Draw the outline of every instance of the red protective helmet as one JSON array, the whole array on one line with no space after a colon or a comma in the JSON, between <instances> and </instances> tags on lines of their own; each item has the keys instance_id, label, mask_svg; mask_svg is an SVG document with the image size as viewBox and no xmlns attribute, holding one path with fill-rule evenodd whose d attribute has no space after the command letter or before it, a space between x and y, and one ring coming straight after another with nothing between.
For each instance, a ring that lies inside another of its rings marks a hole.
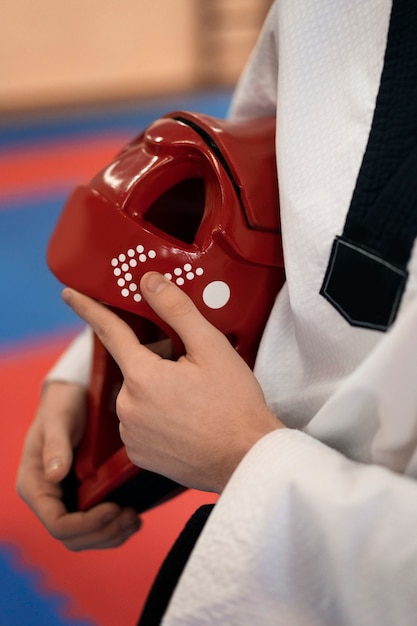
<instances>
[{"instance_id":1,"label":"red protective helmet","mask_svg":"<svg viewBox=\"0 0 417 626\"><path fill-rule=\"evenodd\" d=\"M276 295L284 280L275 156L275 119L267 118L235 123L189 112L175 112L157 120L122 150L113 162L93 178L89 185L76 188L65 206L49 244L47 264L61 282L106 304L118 313L135 331L143 344L168 336L172 340L177 357L183 350L182 342L142 299L139 287L141 276L151 269L161 272L185 291L205 317L225 334L249 365L253 366L261 335ZM130 464L118 433L118 422L115 412L115 399L122 380L118 367L99 341L95 338L93 368L89 390L89 416L86 433L77 452L74 466L77 484L77 508L85 509L104 499L135 506L141 512L182 488L169 480Z\"/></svg>"}]
</instances>

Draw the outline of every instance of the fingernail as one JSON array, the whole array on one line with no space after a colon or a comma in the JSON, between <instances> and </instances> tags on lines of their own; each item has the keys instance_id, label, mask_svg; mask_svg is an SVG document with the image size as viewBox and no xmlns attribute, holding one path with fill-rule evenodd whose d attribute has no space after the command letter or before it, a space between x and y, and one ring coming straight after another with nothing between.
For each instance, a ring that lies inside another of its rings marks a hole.
<instances>
[{"instance_id":1,"label":"fingernail","mask_svg":"<svg viewBox=\"0 0 417 626\"><path fill-rule=\"evenodd\" d=\"M72 293L70 289L67 288L63 290L62 294L62 298L64 302L68 305L71 305L72 301Z\"/></svg>"},{"instance_id":2,"label":"fingernail","mask_svg":"<svg viewBox=\"0 0 417 626\"><path fill-rule=\"evenodd\" d=\"M147 290L153 293L158 293L166 286L168 282L166 278L162 275L156 272L152 272L147 274L144 280L145 286Z\"/></svg>"},{"instance_id":3,"label":"fingernail","mask_svg":"<svg viewBox=\"0 0 417 626\"><path fill-rule=\"evenodd\" d=\"M57 458L50 461L48 463L46 467L46 471L48 474L53 473L57 471L62 467L63 463L62 459Z\"/></svg>"}]
</instances>

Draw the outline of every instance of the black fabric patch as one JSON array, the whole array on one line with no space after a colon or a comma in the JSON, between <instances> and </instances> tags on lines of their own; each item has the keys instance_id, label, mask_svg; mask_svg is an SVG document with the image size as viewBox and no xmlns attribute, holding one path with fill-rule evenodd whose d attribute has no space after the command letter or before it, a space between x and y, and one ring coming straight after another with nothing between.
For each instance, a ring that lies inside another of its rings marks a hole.
<instances>
[{"instance_id":1,"label":"black fabric patch","mask_svg":"<svg viewBox=\"0 0 417 626\"><path fill-rule=\"evenodd\" d=\"M371 252L341 238L337 237L334 242L326 275L320 292L343 316L351 325L383 331L387 330L395 319L407 279L408 274L405 269L389 263Z\"/></svg>"}]
</instances>

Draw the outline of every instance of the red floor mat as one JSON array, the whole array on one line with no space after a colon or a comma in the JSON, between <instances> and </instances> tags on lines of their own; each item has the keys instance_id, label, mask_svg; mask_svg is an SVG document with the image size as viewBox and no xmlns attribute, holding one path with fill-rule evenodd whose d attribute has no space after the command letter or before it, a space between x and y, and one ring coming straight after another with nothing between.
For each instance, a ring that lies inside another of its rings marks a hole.
<instances>
[{"instance_id":1,"label":"red floor mat","mask_svg":"<svg viewBox=\"0 0 417 626\"><path fill-rule=\"evenodd\" d=\"M46 190L50 192L55 189L70 188L74 185L86 182L112 160L127 141L127 137L119 135L108 135L103 139L94 139L88 142L68 140L62 143L54 142L49 145L39 147L35 146L25 152L20 149L11 150L4 154L0 154L0 196L6 197L11 195L15 198L26 193L35 193Z\"/></svg>"}]
</instances>

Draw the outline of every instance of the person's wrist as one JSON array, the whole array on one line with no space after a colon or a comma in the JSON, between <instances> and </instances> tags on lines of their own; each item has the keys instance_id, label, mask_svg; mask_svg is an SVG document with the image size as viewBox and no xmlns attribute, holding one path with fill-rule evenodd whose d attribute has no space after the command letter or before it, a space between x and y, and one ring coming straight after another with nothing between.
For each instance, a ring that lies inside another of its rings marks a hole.
<instances>
[{"instance_id":1,"label":"person's wrist","mask_svg":"<svg viewBox=\"0 0 417 626\"><path fill-rule=\"evenodd\" d=\"M234 452L229 456L228 461L223 464L220 472L217 478L217 484L213 491L220 494L226 486L239 465L254 446L265 436L278 429L286 428L286 426L271 413L268 411L269 414L267 422L263 426L248 432L234 448Z\"/></svg>"}]
</instances>

